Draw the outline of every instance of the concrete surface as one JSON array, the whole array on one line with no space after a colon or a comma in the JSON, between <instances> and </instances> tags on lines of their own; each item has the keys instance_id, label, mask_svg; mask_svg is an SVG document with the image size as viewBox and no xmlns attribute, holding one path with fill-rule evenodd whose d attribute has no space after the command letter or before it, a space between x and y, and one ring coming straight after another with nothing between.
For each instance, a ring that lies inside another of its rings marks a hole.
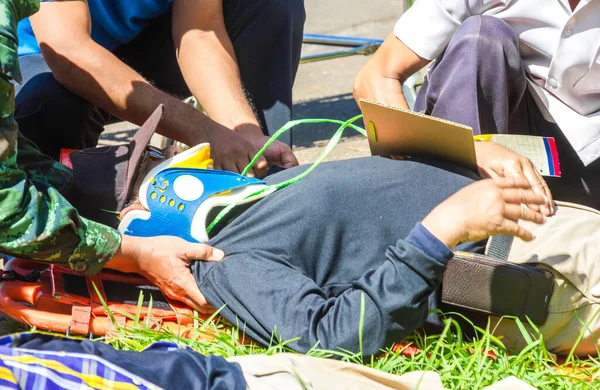
<instances>
[{"instance_id":1,"label":"concrete surface","mask_svg":"<svg viewBox=\"0 0 600 390\"><path fill-rule=\"evenodd\" d=\"M362 56L350 57L300 65L294 89L294 118L324 118L345 120L360 113L352 97L352 88L354 77L369 58ZM405 0L327 0L305 0L307 16L305 32L311 33L384 39L392 30L395 22L403 11ZM293 132L294 151L301 163L312 162L319 155L321 149L336 129L336 125L306 125ZM337 148L330 155L329 159L345 159L369 154L368 145L365 139L349 129ZM103 143L122 142L132 134L134 127L127 123L118 123L108 127L102 139ZM314 45L303 45L303 55L333 50L337 48Z\"/></svg>"}]
</instances>

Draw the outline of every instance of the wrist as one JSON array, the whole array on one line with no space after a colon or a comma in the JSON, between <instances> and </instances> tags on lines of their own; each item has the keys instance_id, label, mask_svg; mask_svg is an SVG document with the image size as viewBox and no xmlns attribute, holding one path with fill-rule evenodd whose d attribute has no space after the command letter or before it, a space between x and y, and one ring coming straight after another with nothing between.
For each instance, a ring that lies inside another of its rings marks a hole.
<instances>
[{"instance_id":1,"label":"wrist","mask_svg":"<svg viewBox=\"0 0 600 390\"><path fill-rule=\"evenodd\" d=\"M403 58L401 49L402 43L394 34L390 34L384 41L373 57L374 57L374 69L380 77L390 79L396 79L402 84L405 80L406 77L403 77L403 73L401 70L404 64L405 58Z\"/></svg>"},{"instance_id":2,"label":"wrist","mask_svg":"<svg viewBox=\"0 0 600 390\"><path fill-rule=\"evenodd\" d=\"M138 238L121 234L121 243L117 251L105 266L108 268L129 273L139 273L140 269L137 261L139 257L140 248L138 244Z\"/></svg>"},{"instance_id":3,"label":"wrist","mask_svg":"<svg viewBox=\"0 0 600 390\"><path fill-rule=\"evenodd\" d=\"M262 136L264 135L261 129L259 124L255 121L255 123L251 123L247 122L233 127L233 130L237 132L246 136Z\"/></svg>"},{"instance_id":4,"label":"wrist","mask_svg":"<svg viewBox=\"0 0 600 390\"><path fill-rule=\"evenodd\" d=\"M452 251L441 241L435 236L421 223L417 223L405 239L430 257L443 264L453 255Z\"/></svg>"},{"instance_id":5,"label":"wrist","mask_svg":"<svg viewBox=\"0 0 600 390\"><path fill-rule=\"evenodd\" d=\"M459 244L461 235L457 221L449 220L437 214L435 209L430 214L426 216L421 223L428 231L440 241L446 245L449 249L453 250L455 246Z\"/></svg>"}]
</instances>

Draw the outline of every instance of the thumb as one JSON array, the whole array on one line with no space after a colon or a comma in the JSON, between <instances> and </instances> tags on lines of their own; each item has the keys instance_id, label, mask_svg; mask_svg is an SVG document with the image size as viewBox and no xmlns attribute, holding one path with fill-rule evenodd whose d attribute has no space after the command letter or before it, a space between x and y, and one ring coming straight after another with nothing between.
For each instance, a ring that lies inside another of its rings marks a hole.
<instances>
[{"instance_id":1,"label":"thumb","mask_svg":"<svg viewBox=\"0 0 600 390\"><path fill-rule=\"evenodd\" d=\"M185 297L180 297L178 296L173 298L181 301L187 305L201 312L206 311L207 302L204 296L201 292L199 288L196 280L191 273L185 276L186 281L183 287L185 292Z\"/></svg>"},{"instance_id":2,"label":"thumb","mask_svg":"<svg viewBox=\"0 0 600 390\"><path fill-rule=\"evenodd\" d=\"M281 155L281 160L283 169L284 168L290 168L299 165L299 163L297 159L291 149L287 148L285 148Z\"/></svg>"},{"instance_id":3,"label":"thumb","mask_svg":"<svg viewBox=\"0 0 600 390\"><path fill-rule=\"evenodd\" d=\"M264 156L261 156L256 162L253 167L259 170L263 170L267 168L268 166L267 160L266 160Z\"/></svg>"},{"instance_id":4,"label":"thumb","mask_svg":"<svg viewBox=\"0 0 600 390\"><path fill-rule=\"evenodd\" d=\"M223 251L221 250L205 244L196 244L190 243L184 252L185 252L187 258L190 259L206 261L219 261L223 259L225 255Z\"/></svg>"}]
</instances>

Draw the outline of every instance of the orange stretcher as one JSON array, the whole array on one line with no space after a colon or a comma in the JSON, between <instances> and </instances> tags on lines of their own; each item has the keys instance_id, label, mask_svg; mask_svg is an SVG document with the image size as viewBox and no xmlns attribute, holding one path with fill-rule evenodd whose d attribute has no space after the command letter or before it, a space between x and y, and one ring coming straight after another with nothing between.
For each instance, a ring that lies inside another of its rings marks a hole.
<instances>
[{"instance_id":1,"label":"orange stretcher","mask_svg":"<svg viewBox=\"0 0 600 390\"><path fill-rule=\"evenodd\" d=\"M52 265L47 265L16 258L8 261L0 277L0 311L15 321L44 330L69 334L104 336L116 327L101 301L104 301L118 326L131 326L134 322L130 317L135 317L139 309L139 320L151 324L152 329L166 329L185 337L191 329L190 325L194 322L193 311L182 304L164 297L158 288L141 276L106 270L92 277L87 277L73 272L68 268ZM143 292L143 302L140 310L138 306L140 291ZM100 301L94 285L102 297ZM149 311L150 298L153 305Z\"/></svg>"}]
</instances>

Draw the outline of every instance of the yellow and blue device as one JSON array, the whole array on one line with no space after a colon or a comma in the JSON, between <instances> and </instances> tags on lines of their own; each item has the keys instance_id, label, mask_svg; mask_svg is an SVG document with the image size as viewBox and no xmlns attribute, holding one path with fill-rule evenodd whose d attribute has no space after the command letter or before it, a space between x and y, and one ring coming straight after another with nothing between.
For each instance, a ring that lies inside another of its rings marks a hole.
<instances>
[{"instance_id":1,"label":"yellow and blue device","mask_svg":"<svg viewBox=\"0 0 600 390\"><path fill-rule=\"evenodd\" d=\"M188 241L203 243L208 241L207 225L209 214L215 209L255 201L257 197L248 198L249 196L266 188L267 184L262 180L248 177L232 172L213 169L213 161L210 157L210 145L206 143L196 146L165 160L148 172L143 180L139 190L139 199L146 210L134 210L126 214L119 226L119 231L127 235L145 237L166 235L177 236Z\"/></svg>"}]
</instances>

